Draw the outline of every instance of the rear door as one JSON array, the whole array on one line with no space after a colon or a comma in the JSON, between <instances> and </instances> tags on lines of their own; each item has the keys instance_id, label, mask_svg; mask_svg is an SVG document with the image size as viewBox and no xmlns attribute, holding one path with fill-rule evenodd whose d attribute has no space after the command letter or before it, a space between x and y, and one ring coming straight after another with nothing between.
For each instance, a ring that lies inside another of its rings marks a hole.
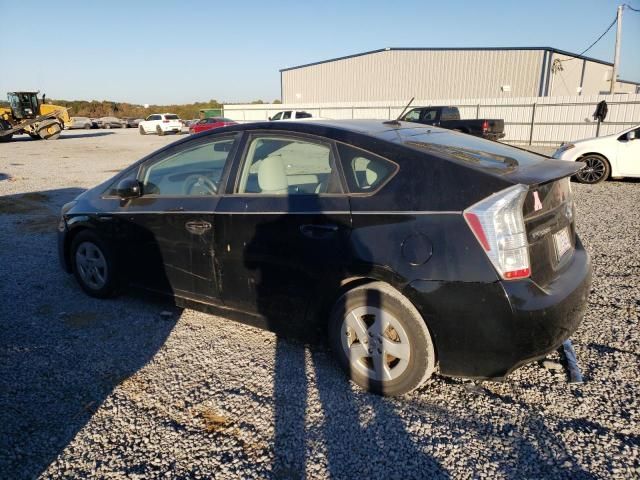
<instances>
[{"instance_id":1,"label":"rear door","mask_svg":"<svg viewBox=\"0 0 640 480\"><path fill-rule=\"evenodd\" d=\"M347 243L351 228L348 197L344 193L334 145L325 139L311 136L269 131L252 133L247 136L244 152L237 168L235 185L221 199L216 211L216 220L219 227L216 248L221 254L222 298L226 305L262 316L273 329L297 327L304 316L310 301L319 293L336 286L349 257Z\"/></svg>"}]
</instances>

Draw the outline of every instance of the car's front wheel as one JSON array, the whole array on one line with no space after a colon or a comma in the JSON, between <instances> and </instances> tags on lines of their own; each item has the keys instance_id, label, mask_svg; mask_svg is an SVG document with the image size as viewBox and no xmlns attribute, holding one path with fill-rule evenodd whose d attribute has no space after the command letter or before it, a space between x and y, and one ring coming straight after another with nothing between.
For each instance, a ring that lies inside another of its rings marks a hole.
<instances>
[{"instance_id":1,"label":"car's front wheel","mask_svg":"<svg viewBox=\"0 0 640 480\"><path fill-rule=\"evenodd\" d=\"M116 266L112 252L105 242L96 234L88 230L79 233L73 240L70 253L73 272L79 284L88 295L99 298L108 298L115 294L117 285Z\"/></svg>"},{"instance_id":2,"label":"car's front wheel","mask_svg":"<svg viewBox=\"0 0 640 480\"><path fill-rule=\"evenodd\" d=\"M435 368L435 351L431 336L420 314L407 298L384 282L373 282L355 288L344 293L337 301L332 311L329 323L329 338L331 346L344 370L355 383L366 390L385 395L401 395L415 389L425 382L433 373Z\"/></svg>"},{"instance_id":3,"label":"car's front wheel","mask_svg":"<svg viewBox=\"0 0 640 480\"><path fill-rule=\"evenodd\" d=\"M594 154L588 154L578 160L585 163L585 167L575 174L576 179L581 183L592 184L600 183L608 178L610 174L610 167L608 161L600 155Z\"/></svg>"}]
</instances>

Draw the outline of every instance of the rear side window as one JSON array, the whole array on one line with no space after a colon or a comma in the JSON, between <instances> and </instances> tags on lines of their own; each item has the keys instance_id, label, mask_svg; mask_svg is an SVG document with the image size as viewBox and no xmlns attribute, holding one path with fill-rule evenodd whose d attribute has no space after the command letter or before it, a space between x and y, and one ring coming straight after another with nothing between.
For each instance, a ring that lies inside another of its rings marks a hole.
<instances>
[{"instance_id":1,"label":"rear side window","mask_svg":"<svg viewBox=\"0 0 640 480\"><path fill-rule=\"evenodd\" d=\"M399 167L395 163L371 153L348 145L339 143L338 149L349 189L351 193L369 193L377 190L395 174Z\"/></svg>"},{"instance_id":2,"label":"rear side window","mask_svg":"<svg viewBox=\"0 0 640 480\"><path fill-rule=\"evenodd\" d=\"M238 193L249 193L267 195L312 195L341 192L340 183L330 146L324 142L274 135L254 136L249 143L239 182Z\"/></svg>"},{"instance_id":3,"label":"rear side window","mask_svg":"<svg viewBox=\"0 0 640 480\"><path fill-rule=\"evenodd\" d=\"M306 112L297 112L296 114L296 118L310 118L312 117L311 114L310 114Z\"/></svg>"},{"instance_id":4,"label":"rear side window","mask_svg":"<svg viewBox=\"0 0 640 480\"><path fill-rule=\"evenodd\" d=\"M446 107L442 109L441 119L442 121L457 120L459 119L459 113L457 108L453 107Z\"/></svg>"}]
</instances>

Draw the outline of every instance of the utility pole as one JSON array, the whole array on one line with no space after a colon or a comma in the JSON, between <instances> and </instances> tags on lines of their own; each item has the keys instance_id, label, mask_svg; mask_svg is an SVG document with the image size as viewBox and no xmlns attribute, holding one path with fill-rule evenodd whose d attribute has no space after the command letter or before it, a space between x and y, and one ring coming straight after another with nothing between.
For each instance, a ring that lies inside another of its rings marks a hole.
<instances>
[{"instance_id":1,"label":"utility pole","mask_svg":"<svg viewBox=\"0 0 640 480\"><path fill-rule=\"evenodd\" d=\"M615 87L617 79L619 65L620 49L622 29L622 16L624 5L617 6L617 25L616 36L615 49L614 62L610 86L610 94L615 94Z\"/></svg>"}]
</instances>

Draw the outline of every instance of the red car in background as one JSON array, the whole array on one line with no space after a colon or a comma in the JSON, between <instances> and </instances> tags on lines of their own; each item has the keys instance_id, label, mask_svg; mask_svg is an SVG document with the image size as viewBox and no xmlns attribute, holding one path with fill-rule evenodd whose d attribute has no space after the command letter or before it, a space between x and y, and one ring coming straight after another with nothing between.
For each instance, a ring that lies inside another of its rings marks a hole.
<instances>
[{"instance_id":1,"label":"red car in background","mask_svg":"<svg viewBox=\"0 0 640 480\"><path fill-rule=\"evenodd\" d=\"M196 123L190 125L189 130L191 134L195 133L199 133L205 131L230 125L234 125L237 123L232 120L226 118L220 117L212 117L203 119Z\"/></svg>"}]
</instances>

